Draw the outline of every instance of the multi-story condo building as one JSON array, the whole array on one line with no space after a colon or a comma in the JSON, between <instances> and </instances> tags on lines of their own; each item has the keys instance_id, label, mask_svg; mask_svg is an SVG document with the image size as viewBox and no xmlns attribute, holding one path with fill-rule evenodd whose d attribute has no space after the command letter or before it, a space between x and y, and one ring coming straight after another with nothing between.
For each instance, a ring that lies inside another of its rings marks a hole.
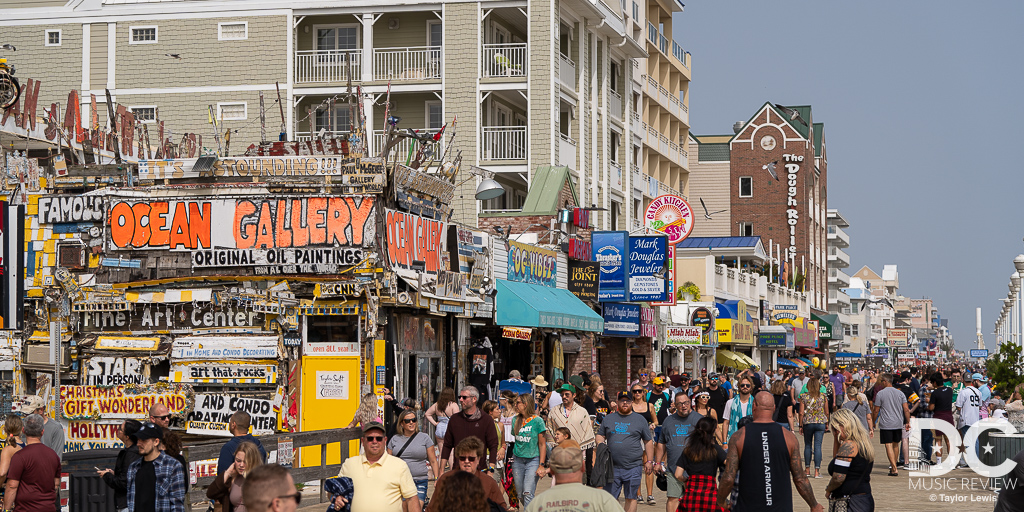
<instances>
[{"instance_id":1,"label":"multi-story condo building","mask_svg":"<svg viewBox=\"0 0 1024 512\"><path fill-rule=\"evenodd\" d=\"M17 0L0 5L0 25L4 40L19 49L6 56L19 67L18 76L40 81L39 106L61 103L66 109L69 90L79 90L84 123L106 125L106 91L144 123L154 123L149 134L155 145L157 121L166 125L165 138L176 144L187 133L197 134L205 148L236 154L260 140L305 140L346 135L359 113L364 116L369 154L377 154L385 141L386 115L400 118L397 127L432 132L448 126L437 151L442 151L454 135L453 152L461 152L464 174L455 197L453 220L475 225L478 216L520 209L538 165L568 166L583 204L604 208L594 217L598 228L626 228L651 198L663 192L686 193L686 153L679 144L689 135L687 111L690 57L672 38L672 17L683 5L673 0L608 1L566 0L355 2L232 0L217 1L137 0ZM496 200L474 201L477 178L469 173L470 165L494 173L507 192ZM411 142L405 141L391 152L400 162L409 157ZM215 143L214 115L221 126ZM97 113L90 116L94 95Z\"/></svg>"},{"instance_id":2,"label":"multi-story condo building","mask_svg":"<svg viewBox=\"0 0 1024 512\"><path fill-rule=\"evenodd\" d=\"M848 311L851 304L851 297L842 290L850 287L850 277L845 271L850 265L849 259L842 250L850 246L849 235L844 231L850 225L843 215L836 209L828 209L826 213L827 228L826 243L828 251L827 261L828 267L828 313L838 315L839 324L845 325L849 323ZM839 325L834 328L840 329Z\"/></svg>"}]
</instances>

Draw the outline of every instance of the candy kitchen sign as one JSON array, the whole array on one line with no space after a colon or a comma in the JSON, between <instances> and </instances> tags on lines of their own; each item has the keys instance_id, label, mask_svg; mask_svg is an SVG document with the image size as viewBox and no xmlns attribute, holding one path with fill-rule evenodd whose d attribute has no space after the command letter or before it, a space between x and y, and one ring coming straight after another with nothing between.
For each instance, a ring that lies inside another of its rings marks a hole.
<instances>
[{"instance_id":1,"label":"candy kitchen sign","mask_svg":"<svg viewBox=\"0 0 1024 512\"><path fill-rule=\"evenodd\" d=\"M783 155L787 177L787 203L786 218L789 229L789 246L788 250L790 255L796 254L796 228L799 218L799 213L797 209L799 202L797 196L798 173L800 169L800 163L804 160L803 156L791 154Z\"/></svg>"},{"instance_id":2,"label":"candy kitchen sign","mask_svg":"<svg viewBox=\"0 0 1024 512\"><path fill-rule=\"evenodd\" d=\"M219 248L238 249L264 249L321 246L365 246L373 241L376 231L374 217L375 203L373 196L344 196L340 197L262 197L202 200L184 199L154 200L112 199L108 213L109 249L116 250L151 249L190 250Z\"/></svg>"},{"instance_id":3,"label":"candy kitchen sign","mask_svg":"<svg viewBox=\"0 0 1024 512\"><path fill-rule=\"evenodd\" d=\"M674 195L661 195L654 199L647 208L644 219L645 226L668 236L668 244L673 245L687 238L692 231L694 222L693 210L685 199Z\"/></svg>"},{"instance_id":4,"label":"candy kitchen sign","mask_svg":"<svg viewBox=\"0 0 1024 512\"><path fill-rule=\"evenodd\" d=\"M185 414L191 409L193 395L191 387L160 384L151 385L102 387L86 385L62 385L59 389L61 417L69 420L92 419L106 420L125 419L147 419L149 408L158 403L164 404L173 416Z\"/></svg>"}]
</instances>

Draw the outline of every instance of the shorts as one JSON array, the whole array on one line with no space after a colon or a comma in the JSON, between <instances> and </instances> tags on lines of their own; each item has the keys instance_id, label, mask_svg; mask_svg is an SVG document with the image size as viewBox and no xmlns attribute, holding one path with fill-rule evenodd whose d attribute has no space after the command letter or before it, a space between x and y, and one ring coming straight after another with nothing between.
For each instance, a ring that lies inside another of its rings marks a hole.
<instances>
[{"instance_id":1,"label":"shorts","mask_svg":"<svg viewBox=\"0 0 1024 512\"><path fill-rule=\"evenodd\" d=\"M883 444L889 444L902 442L904 429L879 429L880 433L880 442Z\"/></svg>"},{"instance_id":2,"label":"shorts","mask_svg":"<svg viewBox=\"0 0 1024 512\"><path fill-rule=\"evenodd\" d=\"M422 502L426 500L427 495L428 479L424 479L420 480L413 480L416 487L419 500Z\"/></svg>"},{"instance_id":3,"label":"shorts","mask_svg":"<svg viewBox=\"0 0 1024 512\"><path fill-rule=\"evenodd\" d=\"M672 473L666 473L666 477L667 487L666 491L668 499L674 499L679 498L683 495L684 489L684 484L676 479Z\"/></svg>"},{"instance_id":4,"label":"shorts","mask_svg":"<svg viewBox=\"0 0 1024 512\"><path fill-rule=\"evenodd\" d=\"M618 499L621 491L624 491L626 499L634 499L638 494L640 487L643 474L644 474L642 464L635 467L628 469L613 467L613 478L604 489L612 495L616 499Z\"/></svg>"}]
</instances>

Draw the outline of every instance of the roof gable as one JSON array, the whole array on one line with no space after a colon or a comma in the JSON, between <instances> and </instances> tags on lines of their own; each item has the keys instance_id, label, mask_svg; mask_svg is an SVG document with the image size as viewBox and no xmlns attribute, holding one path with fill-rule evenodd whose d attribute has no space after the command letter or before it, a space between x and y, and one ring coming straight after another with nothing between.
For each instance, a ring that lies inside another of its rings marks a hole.
<instances>
[{"instance_id":1,"label":"roof gable","mask_svg":"<svg viewBox=\"0 0 1024 512\"><path fill-rule=\"evenodd\" d=\"M750 119L745 122L740 130L730 139L730 143L741 142L754 144L754 138L758 130L765 126L772 126L781 131L784 136L783 147L785 147L785 141L793 141L797 140L808 141L808 128L799 121L791 118L769 102L765 102ZM806 120L802 111L799 118ZM806 107L809 113L810 107Z\"/></svg>"},{"instance_id":2,"label":"roof gable","mask_svg":"<svg viewBox=\"0 0 1024 512\"><path fill-rule=\"evenodd\" d=\"M565 205L559 204L559 199L564 188L568 187L574 206L580 206L579 197L573 182L570 178L568 166L540 166L533 177L532 182L522 209L522 215L553 215Z\"/></svg>"},{"instance_id":3,"label":"roof gable","mask_svg":"<svg viewBox=\"0 0 1024 512\"><path fill-rule=\"evenodd\" d=\"M877 281L881 281L881 277L870 268L866 264L853 275L864 280L871 281L869 280Z\"/></svg>"}]
</instances>

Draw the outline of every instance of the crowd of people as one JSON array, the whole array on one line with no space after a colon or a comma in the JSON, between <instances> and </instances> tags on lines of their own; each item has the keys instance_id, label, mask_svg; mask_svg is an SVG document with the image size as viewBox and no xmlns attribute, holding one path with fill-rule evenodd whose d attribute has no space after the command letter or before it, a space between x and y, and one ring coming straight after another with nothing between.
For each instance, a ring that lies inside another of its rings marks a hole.
<instances>
[{"instance_id":1,"label":"crowd of people","mask_svg":"<svg viewBox=\"0 0 1024 512\"><path fill-rule=\"evenodd\" d=\"M871 476L875 461L874 437L884 446L889 476L900 476L900 470L941 462L943 456L962 457L940 430L922 430L918 461L910 460L911 418L932 418L948 422L962 433L983 418L1005 420L1024 431L1022 388L991 383L980 368L902 368L890 372L835 366L830 374L820 369L764 371L755 366L733 375L702 371L696 378L670 370L666 376L643 369L609 401L600 375L582 373L548 387L543 378L535 378L524 393L499 388L498 401L484 400L474 386L442 391L436 404L420 412L410 400L395 408L394 421L383 421L372 407L360 408L350 426L361 429L360 452L344 461L338 477L345 483L331 488L331 509L351 512L490 511L636 511L639 504L658 505L654 489L664 490L666 511L752 511L793 510L793 488L813 512L833 502L852 512L874 511ZM182 456L180 439L169 427L170 413L159 403L150 410L148 421L125 420L116 431L124 445L113 468L97 468L97 473L114 492L118 512L177 512L189 509L187 464ZM45 402L35 397L5 420L6 441L0 454L0 503L3 511L52 512L57 502L64 440L61 424L45 416ZM250 415L238 411L229 418L232 436L221 449L216 477L205 494L223 512L295 511L302 498L286 468L267 463L267 451L249 432ZM1024 484L1002 491L996 511L1024 499ZM831 434L833 459L825 466L825 486L812 486L811 479L821 479L824 435ZM1023 451L1012 476L1024 478ZM537 493L539 480L552 477L550 489ZM420 429L429 424L434 435Z\"/></svg>"}]
</instances>

